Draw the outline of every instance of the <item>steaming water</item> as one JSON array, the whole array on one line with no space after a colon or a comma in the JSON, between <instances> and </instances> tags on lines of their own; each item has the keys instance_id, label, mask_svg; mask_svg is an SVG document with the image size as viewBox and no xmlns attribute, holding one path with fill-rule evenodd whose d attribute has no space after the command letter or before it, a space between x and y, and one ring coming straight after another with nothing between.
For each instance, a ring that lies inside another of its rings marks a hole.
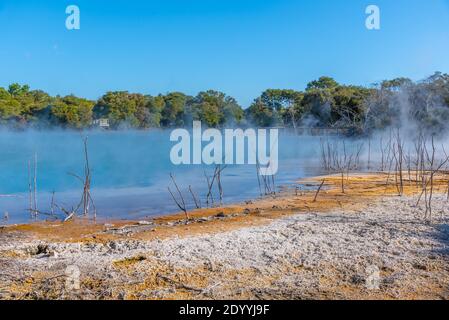
<instances>
[{"instance_id":1,"label":"steaming water","mask_svg":"<svg viewBox=\"0 0 449 320\"><path fill-rule=\"evenodd\" d=\"M150 131L89 132L89 153L92 175L92 192L99 218L136 219L179 211L166 189L170 184L169 172L174 174L190 209L195 204L187 190L190 184L204 204L207 186L203 171L213 175L213 166L198 165L178 166L172 165L169 157L172 144L169 139L169 131ZM38 161L37 180L39 210L49 211L53 190L55 194L55 203L68 209L77 205L82 194L82 183L70 174L83 175L84 159L82 137L80 133L71 131L19 132L0 131L0 213L3 217L3 212L9 212L9 223L20 223L29 221L28 164L36 152ZM319 137L306 136L300 137L281 132L279 142L279 171L276 180L277 185L294 183L296 179L317 174L319 170ZM229 203L257 197L259 192L255 165L234 165L226 168L222 175L225 203Z\"/></svg>"}]
</instances>

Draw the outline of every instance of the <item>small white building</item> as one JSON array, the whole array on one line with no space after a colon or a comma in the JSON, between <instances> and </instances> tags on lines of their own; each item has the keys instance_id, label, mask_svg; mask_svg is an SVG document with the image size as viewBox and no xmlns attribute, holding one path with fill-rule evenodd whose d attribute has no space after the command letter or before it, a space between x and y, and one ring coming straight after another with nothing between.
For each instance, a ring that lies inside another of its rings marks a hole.
<instances>
[{"instance_id":1,"label":"small white building","mask_svg":"<svg viewBox=\"0 0 449 320\"><path fill-rule=\"evenodd\" d=\"M92 124L101 128L108 129L110 127L109 120L110 119L104 118L99 118L101 119L97 119L93 120Z\"/></svg>"}]
</instances>

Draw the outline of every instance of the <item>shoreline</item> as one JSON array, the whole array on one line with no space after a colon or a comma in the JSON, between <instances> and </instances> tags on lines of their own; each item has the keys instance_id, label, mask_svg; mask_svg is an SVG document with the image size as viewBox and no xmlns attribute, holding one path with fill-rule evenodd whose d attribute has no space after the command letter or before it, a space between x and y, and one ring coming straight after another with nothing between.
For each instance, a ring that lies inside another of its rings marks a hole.
<instances>
[{"instance_id":1,"label":"shoreline","mask_svg":"<svg viewBox=\"0 0 449 320\"><path fill-rule=\"evenodd\" d=\"M405 195L398 198L393 185L385 186L386 174L352 174L347 179L346 194L339 190L339 175L304 179L300 182L318 185L325 179L325 185L314 202L316 191L283 190L276 198L265 198L220 208L197 210L190 213L192 221L186 225L183 214L167 215L148 221L111 222L96 224L80 221L63 223L40 223L0 229L0 263L9 276L0 275L8 286L0 290L0 298L7 299L27 298L124 299L310 299L421 299L449 299L449 261L448 211L444 195L436 195L435 204L441 212L433 224L427 224L416 215L421 208L413 208L418 188L411 183L405 187ZM81 290L69 291L64 287L65 271L69 265L76 265L81 271ZM367 290L365 286L366 268L373 265L378 266L382 281L378 290ZM443 194L445 185L441 183L435 191ZM413 280L421 286L412 290Z\"/></svg>"},{"instance_id":2,"label":"shoreline","mask_svg":"<svg viewBox=\"0 0 449 320\"><path fill-rule=\"evenodd\" d=\"M297 180L298 185L308 186L308 190L293 190L287 186L279 186L280 191L275 195L265 195L261 197L227 205L190 210L188 211L190 219L186 225L184 212L167 213L140 219L116 219L102 218L95 220L89 218L79 217L65 222L61 220L45 220L7 225L1 225L0 230L35 234L42 237L51 236L44 231L48 229L55 233L55 240L64 240L63 237L76 235L80 237L89 235L89 233L103 231L116 231L120 229L135 228L148 229L148 226L159 227L191 227L198 223L202 224L211 221L228 222L229 218L247 218L264 217L268 219L273 219L298 212L306 212L317 206L320 210L330 210L341 204L337 190L336 194L330 194L334 198L329 201L322 201L318 198L315 204L312 200L323 178L327 180L320 193L327 193L326 188L337 188L339 175L321 176L304 178ZM377 174L360 174L364 178L370 176L377 177ZM293 196L300 201L291 201ZM359 174L353 174L352 177L357 177ZM349 195L348 201L354 195ZM61 234L57 231L61 227ZM81 229L85 230L81 234ZM81 239L71 239L76 241Z\"/></svg>"}]
</instances>

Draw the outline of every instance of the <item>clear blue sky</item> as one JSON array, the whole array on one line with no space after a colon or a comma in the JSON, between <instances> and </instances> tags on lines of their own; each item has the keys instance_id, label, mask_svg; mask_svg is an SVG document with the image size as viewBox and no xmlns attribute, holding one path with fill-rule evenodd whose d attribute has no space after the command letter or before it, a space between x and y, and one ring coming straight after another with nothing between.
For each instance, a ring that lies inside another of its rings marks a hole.
<instances>
[{"instance_id":1,"label":"clear blue sky","mask_svg":"<svg viewBox=\"0 0 449 320\"><path fill-rule=\"evenodd\" d=\"M405 76L418 80L437 71L449 72L449 0L203 0L74 0L70 1L52 0L29 1L19 0L0 0L0 87L15 82L25 83L53 94L74 94L95 99L108 90L124 90L152 94L181 91L191 94L208 89L217 89L235 97L245 107L266 88L282 88L303 89L308 82L322 75L334 76L338 82L365 85L387 78ZM381 10L381 31L370 31L365 28L365 7L370 4L377 4ZM65 7L71 4L79 5L81 12L81 31L68 31L65 27Z\"/></svg>"}]
</instances>

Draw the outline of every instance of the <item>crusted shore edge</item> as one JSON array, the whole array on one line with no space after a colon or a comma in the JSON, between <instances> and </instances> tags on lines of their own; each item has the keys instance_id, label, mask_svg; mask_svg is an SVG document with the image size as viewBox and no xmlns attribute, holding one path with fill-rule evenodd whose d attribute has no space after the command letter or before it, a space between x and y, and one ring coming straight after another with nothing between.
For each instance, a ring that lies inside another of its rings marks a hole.
<instances>
[{"instance_id":1,"label":"crusted shore edge","mask_svg":"<svg viewBox=\"0 0 449 320\"><path fill-rule=\"evenodd\" d=\"M67 223L51 222L5 227L0 230L0 299L243 299L449 299L449 236L447 200L443 183L437 184L434 202L434 218L430 223L422 218L423 204L417 204L419 189L411 181L405 188L405 195L399 198L394 186L386 184L386 176L382 174L360 174L347 177L345 194L339 190L339 176L316 177L300 183L318 186L324 178L324 186L320 193L286 189L276 196L219 208L198 210L190 214L192 219L186 224L181 214L166 216L147 221L127 221L96 223L80 220Z\"/></svg>"}]
</instances>

